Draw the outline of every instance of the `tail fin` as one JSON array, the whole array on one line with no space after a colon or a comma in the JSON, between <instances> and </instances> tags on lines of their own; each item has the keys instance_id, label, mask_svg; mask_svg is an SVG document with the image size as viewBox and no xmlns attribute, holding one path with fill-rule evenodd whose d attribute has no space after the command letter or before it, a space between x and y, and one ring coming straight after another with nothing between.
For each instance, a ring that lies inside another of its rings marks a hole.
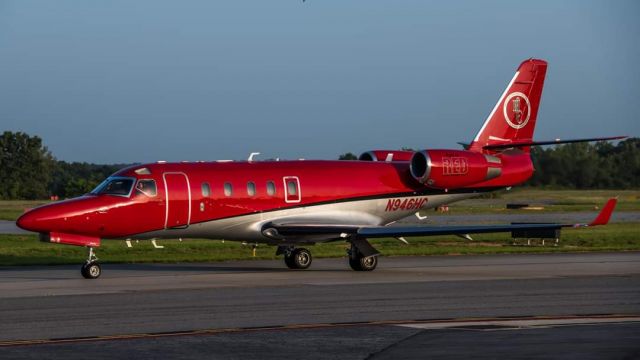
<instances>
[{"instance_id":1,"label":"tail fin","mask_svg":"<svg viewBox=\"0 0 640 360\"><path fill-rule=\"evenodd\" d=\"M483 147L487 145L507 144L520 141L531 141L533 136L540 101L544 83L547 66L547 61L536 59L530 59L522 62L515 74L471 144L469 150L477 152L483 152Z\"/></svg>"}]
</instances>

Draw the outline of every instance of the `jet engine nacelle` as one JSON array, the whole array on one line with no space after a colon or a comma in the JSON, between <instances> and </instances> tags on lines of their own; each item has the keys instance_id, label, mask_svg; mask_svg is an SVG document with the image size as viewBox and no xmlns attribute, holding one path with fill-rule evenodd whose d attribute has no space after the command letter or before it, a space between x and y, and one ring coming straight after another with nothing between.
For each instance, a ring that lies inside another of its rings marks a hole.
<instances>
[{"instance_id":1,"label":"jet engine nacelle","mask_svg":"<svg viewBox=\"0 0 640 360\"><path fill-rule=\"evenodd\" d=\"M495 178L501 175L502 169L501 160L494 156L473 152L461 150L423 150L414 153L411 159L410 168L411 174L416 180L425 185L432 188L443 189L448 189L464 187Z\"/></svg>"},{"instance_id":2,"label":"jet engine nacelle","mask_svg":"<svg viewBox=\"0 0 640 360\"><path fill-rule=\"evenodd\" d=\"M371 150L373 151L368 151L361 154L358 159L362 161L410 161L414 153L413 151L395 150Z\"/></svg>"}]
</instances>

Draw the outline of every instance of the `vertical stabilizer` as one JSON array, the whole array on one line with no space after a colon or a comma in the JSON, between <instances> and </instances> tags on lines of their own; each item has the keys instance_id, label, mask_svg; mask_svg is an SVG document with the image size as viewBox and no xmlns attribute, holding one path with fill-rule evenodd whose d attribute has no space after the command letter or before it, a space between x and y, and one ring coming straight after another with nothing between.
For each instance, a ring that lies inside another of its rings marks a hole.
<instances>
[{"instance_id":1,"label":"vertical stabilizer","mask_svg":"<svg viewBox=\"0 0 640 360\"><path fill-rule=\"evenodd\" d=\"M471 144L468 150L479 152L483 152L483 146L501 144L506 144L516 141L531 141L533 136L539 106L544 83L547 66L547 61L536 59L530 59L521 63L516 72Z\"/></svg>"}]
</instances>

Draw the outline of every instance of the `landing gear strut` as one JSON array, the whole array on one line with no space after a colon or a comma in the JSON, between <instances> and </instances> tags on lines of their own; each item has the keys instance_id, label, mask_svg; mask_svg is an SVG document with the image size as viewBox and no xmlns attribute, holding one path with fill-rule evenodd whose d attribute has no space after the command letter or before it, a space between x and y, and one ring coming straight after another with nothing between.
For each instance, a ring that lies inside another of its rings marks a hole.
<instances>
[{"instance_id":1,"label":"landing gear strut","mask_svg":"<svg viewBox=\"0 0 640 360\"><path fill-rule=\"evenodd\" d=\"M349 264L352 269L356 271L373 271L376 267L378 262L378 258L377 254L370 256L365 256L359 251L357 247L352 244L350 249L348 250L349 260Z\"/></svg>"},{"instance_id":2,"label":"landing gear strut","mask_svg":"<svg viewBox=\"0 0 640 360\"><path fill-rule=\"evenodd\" d=\"M98 259L92 247L89 247L89 252L87 261L83 265L81 269L81 273L84 278L89 279L94 279L98 278L101 274L101 268L98 262Z\"/></svg>"},{"instance_id":3,"label":"landing gear strut","mask_svg":"<svg viewBox=\"0 0 640 360\"><path fill-rule=\"evenodd\" d=\"M302 248L295 248L291 247L283 250L284 256L284 261L288 268L293 269L307 269L311 265L312 261L312 257L311 253L308 249Z\"/></svg>"}]
</instances>

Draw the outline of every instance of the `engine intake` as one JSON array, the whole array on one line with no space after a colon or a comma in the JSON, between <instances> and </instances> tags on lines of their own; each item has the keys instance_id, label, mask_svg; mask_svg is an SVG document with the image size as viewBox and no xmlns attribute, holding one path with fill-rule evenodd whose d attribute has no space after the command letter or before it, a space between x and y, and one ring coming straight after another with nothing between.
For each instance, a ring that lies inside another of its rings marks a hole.
<instances>
[{"instance_id":1,"label":"engine intake","mask_svg":"<svg viewBox=\"0 0 640 360\"><path fill-rule=\"evenodd\" d=\"M459 150L423 150L414 153L411 159L410 168L411 175L419 182L431 188L444 189L456 188L468 186L495 178L501 175L502 171L502 167L501 160L494 156L474 152Z\"/></svg>"}]
</instances>

